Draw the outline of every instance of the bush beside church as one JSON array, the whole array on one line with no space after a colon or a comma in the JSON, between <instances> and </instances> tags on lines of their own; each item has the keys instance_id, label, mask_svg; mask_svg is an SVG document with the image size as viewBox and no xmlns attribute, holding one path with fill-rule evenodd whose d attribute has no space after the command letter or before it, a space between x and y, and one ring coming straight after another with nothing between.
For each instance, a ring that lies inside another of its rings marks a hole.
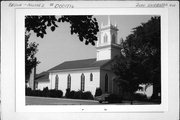
<instances>
[{"instance_id":1,"label":"bush beside church","mask_svg":"<svg viewBox=\"0 0 180 120\"><path fill-rule=\"evenodd\" d=\"M50 90L46 87L47 88L45 88L42 90L31 90L31 88L26 88L26 96L30 96L45 97L49 97L58 98L62 98L63 96L63 92L60 90L54 90L56 89ZM85 91L85 92L78 90L80 91L70 91L70 89L67 89L66 91L65 98L78 99L87 99L91 100L95 98L93 97L92 93L89 91Z\"/></svg>"},{"instance_id":2,"label":"bush beside church","mask_svg":"<svg viewBox=\"0 0 180 120\"><path fill-rule=\"evenodd\" d=\"M61 90L57 90L53 89L52 90L48 90L48 88L44 88L42 92L42 90L31 90L31 88L26 88L26 96L31 96L46 97L61 98L63 96L63 92Z\"/></svg>"},{"instance_id":3,"label":"bush beside church","mask_svg":"<svg viewBox=\"0 0 180 120\"><path fill-rule=\"evenodd\" d=\"M94 98L91 92L89 91L85 91L85 92L78 90L80 91L73 91L75 90L71 91L70 91L69 87L67 90L66 88L66 92L65 96L66 98L77 99L90 99L90 100L94 99Z\"/></svg>"},{"instance_id":4,"label":"bush beside church","mask_svg":"<svg viewBox=\"0 0 180 120\"><path fill-rule=\"evenodd\" d=\"M67 89L66 90L65 96L63 96L63 92L61 90L57 90L53 89L49 90L48 87L47 87L42 90L31 90L31 88L26 88L26 93L25 91L26 96L31 96L44 97L61 98L77 99L92 100L93 100L95 96L96 97L102 95L102 90L99 88L96 89L95 95L94 97L90 91L80 91L82 90L76 91L72 90L72 92L69 88ZM129 92L125 92L123 96L121 96L114 94L110 94L108 98L108 101L112 102L110 101L121 100L119 101L115 101L118 102L122 102L122 100L127 100L129 101L131 97L129 96L131 95L127 93ZM145 96L147 95L138 94L134 94L133 96L133 100L143 101L147 101L147 97ZM148 100L148 101L152 101L150 100ZM120 99L118 98L121 97Z\"/></svg>"}]
</instances>

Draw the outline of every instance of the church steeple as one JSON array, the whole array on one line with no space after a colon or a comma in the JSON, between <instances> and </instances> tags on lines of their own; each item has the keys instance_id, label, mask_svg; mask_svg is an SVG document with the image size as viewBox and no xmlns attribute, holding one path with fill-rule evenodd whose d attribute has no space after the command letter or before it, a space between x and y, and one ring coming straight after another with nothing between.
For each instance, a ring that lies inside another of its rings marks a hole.
<instances>
[{"instance_id":1,"label":"church steeple","mask_svg":"<svg viewBox=\"0 0 180 120\"><path fill-rule=\"evenodd\" d=\"M107 21L108 19L107 25L105 25L101 24L100 34L100 38L98 39L97 46L97 60L99 60L112 59L116 53L112 53L118 50L114 50L118 48L119 50L119 46L117 40L118 33L117 32L118 30L117 25L112 25L111 21L110 16L106 16L108 17Z\"/></svg>"},{"instance_id":2,"label":"church steeple","mask_svg":"<svg viewBox=\"0 0 180 120\"><path fill-rule=\"evenodd\" d=\"M108 14L108 24L110 27L111 23L110 16Z\"/></svg>"}]
</instances>

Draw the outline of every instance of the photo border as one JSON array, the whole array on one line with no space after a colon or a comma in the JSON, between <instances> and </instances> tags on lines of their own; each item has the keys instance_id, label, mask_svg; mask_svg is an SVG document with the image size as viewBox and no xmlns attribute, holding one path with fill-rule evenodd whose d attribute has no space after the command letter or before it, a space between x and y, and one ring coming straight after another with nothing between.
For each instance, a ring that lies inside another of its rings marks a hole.
<instances>
[{"instance_id":1,"label":"photo border","mask_svg":"<svg viewBox=\"0 0 180 120\"><path fill-rule=\"evenodd\" d=\"M16 66L15 70L16 78L16 112L163 112L168 111L168 55L168 19L167 14L168 16L168 10L164 8L81 8L77 9L16 9L16 20L15 25L16 25L15 29L16 35L15 47L16 53L15 52ZM26 105L25 102L25 55L25 44L24 39L25 33L24 28L25 30L25 16L27 15L156 15L161 16L161 104L159 105L99 105L44 105ZM108 11L109 12L104 12L104 11Z\"/></svg>"}]
</instances>

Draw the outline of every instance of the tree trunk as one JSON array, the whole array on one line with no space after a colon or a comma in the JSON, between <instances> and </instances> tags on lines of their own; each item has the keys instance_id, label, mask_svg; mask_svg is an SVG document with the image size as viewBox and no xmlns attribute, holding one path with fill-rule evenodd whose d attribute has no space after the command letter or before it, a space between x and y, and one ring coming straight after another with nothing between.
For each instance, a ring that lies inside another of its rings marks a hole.
<instances>
[{"instance_id":1,"label":"tree trunk","mask_svg":"<svg viewBox=\"0 0 180 120\"><path fill-rule=\"evenodd\" d=\"M131 94L130 101L132 102L130 102L132 106L133 104L133 92L129 93Z\"/></svg>"}]
</instances>

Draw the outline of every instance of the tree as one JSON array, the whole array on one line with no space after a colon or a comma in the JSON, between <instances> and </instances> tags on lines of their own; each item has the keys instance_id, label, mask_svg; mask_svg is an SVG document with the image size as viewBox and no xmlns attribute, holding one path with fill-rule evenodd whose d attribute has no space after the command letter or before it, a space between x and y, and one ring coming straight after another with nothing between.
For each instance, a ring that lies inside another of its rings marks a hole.
<instances>
[{"instance_id":1,"label":"tree","mask_svg":"<svg viewBox=\"0 0 180 120\"><path fill-rule=\"evenodd\" d=\"M138 56L141 58L140 62L141 64L144 68L145 73L146 73L144 77L145 83L152 83L153 85L153 97L156 98L158 97L158 93L161 92L161 43L160 45L161 41L160 22L160 17L155 16L157 17L152 17L147 23L143 23L141 26L134 28L135 39L136 39L138 44L137 46L141 52L140 53Z\"/></svg>"},{"instance_id":2,"label":"tree","mask_svg":"<svg viewBox=\"0 0 180 120\"><path fill-rule=\"evenodd\" d=\"M35 54L36 54L38 50L37 49L38 44L37 44L34 42L29 42L29 40L30 34L25 34L25 70L26 80L28 79L32 70L32 68L36 67L39 62L36 60Z\"/></svg>"},{"instance_id":3,"label":"tree","mask_svg":"<svg viewBox=\"0 0 180 120\"><path fill-rule=\"evenodd\" d=\"M33 43L29 43L28 40L30 36L29 32L30 33L32 30L36 35L38 37L39 37L43 38L46 33L47 35L46 31L48 27L53 31L58 27L57 23L60 22L69 22L71 26L70 25L71 34L77 34L79 38L80 41L85 41L85 45L87 45L90 43L93 45L95 45L95 41L97 41L97 37L96 35L99 30L98 24L96 18L92 18L94 17L92 15L89 15L85 16L59 16L61 17L55 16L25 16L25 30L26 36L25 34L25 39L26 47L25 45L26 52L25 56L26 62L26 75L28 79L32 69L33 68L40 62L36 61L35 62L36 58L35 55L37 51L37 46L38 46L35 42Z\"/></svg>"},{"instance_id":4,"label":"tree","mask_svg":"<svg viewBox=\"0 0 180 120\"><path fill-rule=\"evenodd\" d=\"M161 77L160 72L161 74L160 53L160 39L161 41L160 34L160 17L155 16L150 19L147 23L143 23L139 26L135 28L133 28L132 34L128 35L125 40L121 43L121 52L119 56L115 58L114 62L112 65L112 69L117 76L119 76L119 81L121 81L121 79L125 80L129 82L129 87L131 94L138 89L139 84L145 83L143 84L152 83L153 85L153 89L154 93L153 93L157 98L157 93L160 92L161 88Z\"/></svg>"},{"instance_id":5,"label":"tree","mask_svg":"<svg viewBox=\"0 0 180 120\"><path fill-rule=\"evenodd\" d=\"M59 17L55 16L26 16L25 21L26 32L27 31L34 31L35 34L36 32L37 37L39 37L43 38L46 33L47 35L46 31L47 27L50 27L53 32L58 26L57 23L60 22L68 22L72 25L70 26L71 32L71 34L77 34L80 40L80 41L84 41L85 39L85 43L86 45L90 43L93 45L95 45L95 41L97 41L97 37L96 35L99 30L98 25L96 18L93 18L92 15L89 15L85 16L63 16Z\"/></svg>"},{"instance_id":6,"label":"tree","mask_svg":"<svg viewBox=\"0 0 180 120\"><path fill-rule=\"evenodd\" d=\"M116 76L117 76L116 81L118 86L119 84L119 88L121 87L124 89L120 89L124 91L119 91L123 93L125 91L129 91L131 95L131 104L133 100L133 95L134 91L136 91L139 87L139 80L137 75L136 70L135 70L138 64L135 60L133 60L132 56L133 54L126 55L122 54L118 55L120 56L116 56L114 60L112 65L112 69Z\"/></svg>"}]
</instances>

